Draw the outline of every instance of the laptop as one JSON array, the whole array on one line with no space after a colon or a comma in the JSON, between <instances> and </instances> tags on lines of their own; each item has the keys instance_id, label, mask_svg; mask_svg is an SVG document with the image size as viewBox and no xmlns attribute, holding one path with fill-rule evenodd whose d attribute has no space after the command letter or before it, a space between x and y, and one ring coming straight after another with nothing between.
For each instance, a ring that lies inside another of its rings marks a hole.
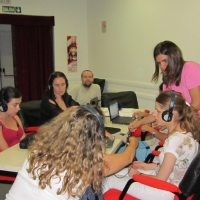
<instances>
[{"instance_id":1,"label":"laptop","mask_svg":"<svg viewBox=\"0 0 200 200\"><path fill-rule=\"evenodd\" d=\"M127 125L134 121L137 118L133 117L129 117L121 116L119 115L119 111L118 102L117 101L113 102L109 103L109 104L108 108L110 116L110 120L112 123L119 124L127 124Z\"/></svg>"}]
</instances>

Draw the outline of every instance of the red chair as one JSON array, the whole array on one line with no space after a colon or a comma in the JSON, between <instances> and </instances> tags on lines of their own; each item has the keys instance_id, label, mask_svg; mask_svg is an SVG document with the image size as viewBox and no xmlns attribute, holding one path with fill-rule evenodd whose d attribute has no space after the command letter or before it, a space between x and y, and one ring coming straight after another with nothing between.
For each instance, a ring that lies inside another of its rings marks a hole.
<instances>
[{"instance_id":1,"label":"red chair","mask_svg":"<svg viewBox=\"0 0 200 200\"><path fill-rule=\"evenodd\" d=\"M8 182L13 183L15 181L16 177L8 176L0 175L0 182Z\"/></svg>"},{"instance_id":2,"label":"red chair","mask_svg":"<svg viewBox=\"0 0 200 200\"><path fill-rule=\"evenodd\" d=\"M174 199L175 200L191 200L196 197L195 196L199 194L200 188L200 152L198 152L197 156L194 158L186 172L182 180L178 186L171 184L171 183L150 177L141 175L134 175L130 182L139 182L148 186L163 190L168 191L174 194L175 194ZM111 189L104 193L104 200L136 200L138 199L130 195L126 194L126 191L129 189L125 187L124 191L120 191L115 189Z\"/></svg>"},{"instance_id":3,"label":"red chair","mask_svg":"<svg viewBox=\"0 0 200 200\"><path fill-rule=\"evenodd\" d=\"M37 132L39 130L40 126L34 126L32 127L28 127L24 130L26 134L33 133L33 132Z\"/></svg>"}]
</instances>

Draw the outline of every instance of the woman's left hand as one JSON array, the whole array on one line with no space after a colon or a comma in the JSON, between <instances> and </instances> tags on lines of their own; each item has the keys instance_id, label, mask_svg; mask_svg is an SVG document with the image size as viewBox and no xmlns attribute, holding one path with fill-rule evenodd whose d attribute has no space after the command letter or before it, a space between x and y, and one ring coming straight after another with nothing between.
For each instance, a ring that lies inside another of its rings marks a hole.
<instances>
[{"instance_id":1,"label":"woman's left hand","mask_svg":"<svg viewBox=\"0 0 200 200\"><path fill-rule=\"evenodd\" d=\"M107 137L112 140L115 138L110 134L110 133L105 130L105 133L106 137Z\"/></svg>"},{"instance_id":2,"label":"woman's left hand","mask_svg":"<svg viewBox=\"0 0 200 200\"><path fill-rule=\"evenodd\" d=\"M131 166L129 169L129 171L128 175L131 177L135 174L140 174L140 172L136 169Z\"/></svg>"}]
</instances>

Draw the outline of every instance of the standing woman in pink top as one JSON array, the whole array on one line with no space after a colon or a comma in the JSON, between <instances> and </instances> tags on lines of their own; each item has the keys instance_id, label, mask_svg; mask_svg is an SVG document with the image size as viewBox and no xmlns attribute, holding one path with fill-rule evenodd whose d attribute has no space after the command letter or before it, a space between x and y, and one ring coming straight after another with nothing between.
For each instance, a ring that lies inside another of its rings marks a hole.
<instances>
[{"instance_id":1,"label":"standing woman in pink top","mask_svg":"<svg viewBox=\"0 0 200 200\"><path fill-rule=\"evenodd\" d=\"M0 151L4 150L20 142L20 140L24 138L25 136L21 121L17 115L17 114L20 109L19 105L20 105L22 98L22 96L18 89L9 86L1 89L0 94Z\"/></svg>"},{"instance_id":2,"label":"standing woman in pink top","mask_svg":"<svg viewBox=\"0 0 200 200\"><path fill-rule=\"evenodd\" d=\"M200 65L194 62L190 61L185 61L183 58L182 53L179 47L174 43L170 41L163 41L155 46L153 54L155 62L155 71L152 78L152 82L157 82L159 77L160 72L162 75L163 87L163 91L170 90L174 90L181 93L189 104L200 113ZM149 115L141 120L134 122L130 123L128 127L130 131L134 131L138 127L143 125L154 121L153 115ZM152 132L156 138L161 140L165 139L166 135L163 138L156 130Z\"/></svg>"},{"instance_id":3,"label":"standing woman in pink top","mask_svg":"<svg viewBox=\"0 0 200 200\"><path fill-rule=\"evenodd\" d=\"M168 90L174 90L181 93L185 98L188 103L194 108L199 111L200 109L200 65L194 62L190 61L185 61L183 58L182 53L180 49L177 45L172 42L168 41L164 41L156 45L154 49L155 71L152 78L152 81L157 82L157 81L159 77L159 72L161 72L163 80L163 91Z\"/></svg>"}]
</instances>

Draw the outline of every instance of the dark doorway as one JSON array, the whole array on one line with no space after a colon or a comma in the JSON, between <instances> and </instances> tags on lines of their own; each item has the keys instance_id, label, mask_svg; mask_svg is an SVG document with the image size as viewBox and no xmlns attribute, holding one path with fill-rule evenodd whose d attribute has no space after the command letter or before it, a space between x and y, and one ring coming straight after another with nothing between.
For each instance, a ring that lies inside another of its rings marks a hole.
<instances>
[{"instance_id":1,"label":"dark doorway","mask_svg":"<svg viewBox=\"0 0 200 200\"><path fill-rule=\"evenodd\" d=\"M12 40L13 56L14 76L14 80L15 86L21 91L23 98L23 102L33 100L37 100L41 99L44 93L47 83L49 75L54 71L53 38L54 17L35 16L21 15L12 15L0 14L0 24L11 24Z\"/></svg>"}]
</instances>

